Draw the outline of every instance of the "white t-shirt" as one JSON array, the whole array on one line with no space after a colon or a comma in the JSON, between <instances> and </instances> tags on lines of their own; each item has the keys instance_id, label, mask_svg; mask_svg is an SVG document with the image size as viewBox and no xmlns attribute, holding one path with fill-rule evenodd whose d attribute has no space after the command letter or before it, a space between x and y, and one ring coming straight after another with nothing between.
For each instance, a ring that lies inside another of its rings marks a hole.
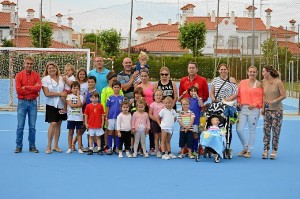
<instances>
[{"instance_id":1,"label":"white t-shirt","mask_svg":"<svg viewBox=\"0 0 300 199\"><path fill-rule=\"evenodd\" d=\"M166 108L164 108L159 112L159 116L161 119L161 129L166 129L173 130L174 128L175 118L176 120L177 115L176 111L173 109L170 110Z\"/></svg>"},{"instance_id":2,"label":"white t-shirt","mask_svg":"<svg viewBox=\"0 0 300 199\"><path fill-rule=\"evenodd\" d=\"M79 107L73 108L68 105L67 108L68 119L66 120L71 121L83 121L83 118L82 107ZM72 94L68 94L66 99L67 101L71 101L73 103L71 104L76 104L78 99L76 95ZM83 98L84 99L82 95L80 95L80 101L83 102Z\"/></svg>"},{"instance_id":3,"label":"white t-shirt","mask_svg":"<svg viewBox=\"0 0 300 199\"><path fill-rule=\"evenodd\" d=\"M59 82L57 82L54 80L48 75L42 78L42 86L48 88L49 92L54 92L58 93L63 92L64 88L64 82L62 77L60 75L59 78ZM46 104L57 108L62 109L64 106L63 102L60 96L54 96L50 97L46 97Z\"/></svg>"},{"instance_id":4,"label":"white t-shirt","mask_svg":"<svg viewBox=\"0 0 300 199\"><path fill-rule=\"evenodd\" d=\"M86 97L88 90L88 83L86 82L82 83L80 85L80 96L81 94L84 98L85 100L86 98Z\"/></svg>"},{"instance_id":5,"label":"white t-shirt","mask_svg":"<svg viewBox=\"0 0 300 199\"><path fill-rule=\"evenodd\" d=\"M74 75L73 75L69 77L67 75L66 78L67 83L68 82L72 81L72 82L77 80L75 79ZM70 86L66 83L65 84L64 90L70 91L71 90Z\"/></svg>"}]
</instances>

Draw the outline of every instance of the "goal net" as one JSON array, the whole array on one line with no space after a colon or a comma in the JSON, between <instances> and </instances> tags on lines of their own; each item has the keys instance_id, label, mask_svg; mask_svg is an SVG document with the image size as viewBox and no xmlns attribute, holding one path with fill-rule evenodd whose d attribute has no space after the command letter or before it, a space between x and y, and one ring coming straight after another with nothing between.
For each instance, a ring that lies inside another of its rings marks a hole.
<instances>
[{"instance_id":1,"label":"goal net","mask_svg":"<svg viewBox=\"0 0 300 199\"><path fill-rule=\"evenodd\" d=\"M17 102L17 97L15 89L15 75L23 69L23 62L25 57L30 55L35 58L34 68L33 69L40 74L41 78L43 77L43 73L47 62L52 61L56 62L60 69L61 73L63 73L65 65L68 63L72 64L77 70L82 67L89 71L91 67L90 49L68 49L46 48L24 48L4 47L0 47L0 86L1 90L0 95L0 110L7 110L12 111L16 110ZM45 98L41 91L40 95L38 99L39 110L44 110Z\"/></svg>"}]
</instances>

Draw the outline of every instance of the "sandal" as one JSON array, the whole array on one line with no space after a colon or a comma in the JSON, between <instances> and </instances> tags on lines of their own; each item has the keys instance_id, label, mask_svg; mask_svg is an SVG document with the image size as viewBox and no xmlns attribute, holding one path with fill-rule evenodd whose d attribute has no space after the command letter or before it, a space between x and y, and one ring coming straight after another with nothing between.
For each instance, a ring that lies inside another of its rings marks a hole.
<instances>
[{"instance_id":1,"label":"sandal","mask_svg":"<svg viewBox=\"0 0 300 199\"><path fill-rule=\"evenodd\" d=\"M51 154L51 150L49 149L47 149L45 153L47 154Z\"/></svg>"},{"instance_id":2,"label":"sandal","mask_svg":"<svg viewBox=\"0 0 300 199\"><path fill-rule=\"evenodd\" d=\"M245 153L244 156L246 158L250 158L251 156L251 152L249 151Z\"/></svg>"},{"instance_id":3,"label":"sandal","mask_svg":"<svg viewBox=\"0 0 300 199\"><path fill-rule=\"evenodd\" d=\"M53 151L56 152L62 153L64 151L59 148L55 149L54 147Z\"/></svg>"},{"instance_id":4,"label":"sandal","mask_svg":"<svg viewBox=\"0 0 300 199\"><path fill-rule=\"evenodd\" d=\"M277 155L277 151L272 151L271 155L270 153L270 158L271 160L275 160Z\"/></svg>"},{"instance_id":5,"label":"sandal","mask_svg":"<svg viewBox=\"0 0 300 199\"><path fill-rule=\"evenodd\" d=\"M239 152L237 156L240 157L244 156L247 152L246 148L245 150L244 148L240 153Z\"/></svg>"},{"instance_id":6,"label":"sandal","mask_svg":"<svg viewBox=\"0 0 300 199\"><path fill-rule=\"evenodd\" d=\"M268 151L266 149L262 155L262 159L268 159Z\"/></svg>"}]
</instances>

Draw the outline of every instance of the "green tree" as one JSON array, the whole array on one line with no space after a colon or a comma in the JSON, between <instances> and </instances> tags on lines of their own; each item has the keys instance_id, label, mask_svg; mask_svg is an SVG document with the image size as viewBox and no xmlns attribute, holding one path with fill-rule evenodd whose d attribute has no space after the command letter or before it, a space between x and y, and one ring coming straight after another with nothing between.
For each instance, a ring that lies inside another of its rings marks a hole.
<instances>
[{"instance_id":1,"label":"green tree","mask_svg":"<svg viewBox=\"0 0 300 199\"><path fill-rule=\"evenodd\" d=\"M42 48L47 48L51 46L52 35L53 33L53 29L49 22L43 22L41 23L42 43ZM40 23L36 23L33 27L29 29L29 32L31 36L33 46L36 47L40 47Z\"/></svg>"},{"instance_id":2,"label":"green tree","mask_svg":"<svg viewBox=\"0 0 300 199\"><path fill-rule=\"evenodd\" d=\"M119 31L118 33L115 29L111 29L109 30L104 30L100 32L99 37L99 41L101 50L105 52L106 56L118 56L120 52L120 48L121 38Z\"/></svg>"},{"instance_id":3,"label":"green tree","mask_svg":"<svg viewBox=\"0 0 300 199\"><path fill-rule=\"evenodd\" d=\"M13 47L14 46L12 40L7 40L5 37L2 41L2 47Z\"/></svg>"},{"instance_id":4,"label":"green tree","mask_svg":"<svg viewBox=\"0 0 300 199\"><path fill-rule=\"evenodd\" d=\"M83 48L88 48L93 52L97 52L97 56L102 54L101 51L99 39L99 35L98 35L94 33L89 33L85 35L83 39ZM97 42L97 46L96 45ZM97 47L97 51L96 50Z\"/></svg>"},{"instance_id":5,"label":"green tree","mask_svg":"<svg viewBox=\"0 0 300 199\"><path fill-rule=\"evenodd\" d=\"M183 49L187 48L191 50L193 53L193 57L198 56L201 52L201 50L205 45L206 27L203 21L199 23L192 23L186 24L183 26L179 28L179 33L180 31L179 38L180 44Z\"/></svg>"}]
</instances>

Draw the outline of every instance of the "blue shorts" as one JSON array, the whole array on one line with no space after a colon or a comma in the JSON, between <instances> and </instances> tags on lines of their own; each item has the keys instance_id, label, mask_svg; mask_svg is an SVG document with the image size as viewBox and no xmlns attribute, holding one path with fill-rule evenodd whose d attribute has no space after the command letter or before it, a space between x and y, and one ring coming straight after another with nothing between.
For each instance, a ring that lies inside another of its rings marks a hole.
<instances>
[{"instance_id":1,"label":"blue shorts","mask_svg":"<svg viewBox=\"0 0 300 199\"><path fill-rule=\"evenodd\" d=\"M83 121L67 121L67 129L77 129L78 130L83 128Z\"/></svg>"}]
</instances>

